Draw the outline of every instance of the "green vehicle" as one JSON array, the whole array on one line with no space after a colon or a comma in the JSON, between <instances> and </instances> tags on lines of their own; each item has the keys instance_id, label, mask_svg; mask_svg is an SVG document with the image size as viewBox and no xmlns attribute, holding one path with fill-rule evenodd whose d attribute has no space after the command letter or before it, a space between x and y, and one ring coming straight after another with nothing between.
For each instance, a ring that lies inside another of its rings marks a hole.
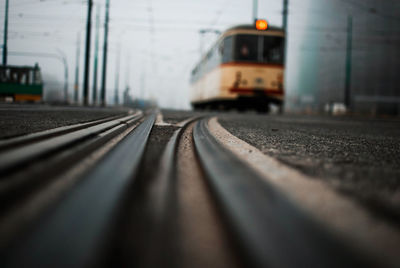
<instances>
[{"instance_id":1,"label":"green vehicle","mask_svg":"<svg viewBox=\"0 0 400 268\"><path fill-rule=\"evenodd\" d=\"M41 101L43 96L43 83L39 66L37 64L33 67L27 66L0 66L0 99L4 100L11 97L13 101Z\"/></svg>"}]
</instances>

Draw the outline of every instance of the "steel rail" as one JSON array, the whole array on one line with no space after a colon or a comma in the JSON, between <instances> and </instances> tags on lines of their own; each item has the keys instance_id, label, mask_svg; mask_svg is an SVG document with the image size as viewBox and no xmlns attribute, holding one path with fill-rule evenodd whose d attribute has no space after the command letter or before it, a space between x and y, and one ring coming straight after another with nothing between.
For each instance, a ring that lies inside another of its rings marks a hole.
<instances>
[{"instance_id":1,"label":"steel rail","mask_svg":"<svg viewBox=\"0 0 400 268\"><path fill-rule=\"evenodd\" d=\"M23 165L36 160L40 157L50 154L68 147L75 143L77 143L113 128L119 125L124 124L133 119L137 119L140 115L132 115L92 126L63 134L58 136L43 140L24 146L0 152L0 175L4 175L11 170L19 168Z\"/></svg>"},{"instance_id":2,"label":"steel rail","mask_svg":"<svg viewBox=\"0 0 400 268\"><path fill-rule=\"evenodd\" d=\"M97 167L87 174L83 179L51 212L44 216L28 234L22 238L2 256L3 267L84 267L92 263L98 252L102 247L107 231L112 226L113 218L118 212L120 203L124 196L124 191L132 181L140 163L151 130L155 121L155 114L149 116L122 141L99 163Z\"/></svg>"},{"instance_id":3,"label":"steel rail","mask_svg":"<svg viewBox=\"0 0 400 268\"><path fill-rule=\"evenodd\" d=\"M156 181L158 182L155 187L157 188L156 195L153 196L153 208L158 218L162 219L168 209L168 205L172 189L175 187L174 182L174 178L176 177L176 173L177 153L180 139L183 133L190 124L201 118L202 117L197 116L188 119L180 123L179 128L174 133L168 142L161 158L158 172L156 176Z\"/></svg>"},{"instance_id":4,"label":"steel rail","mask_svg":"<svg viewBox=\"0 0 400 268\"><path fill-rule=\"evenodd\" d=\"M7 213L9 208L13 208L14 205L21 202L25 199L34 194L36 189L40 189L42 187L49 181L55 178L60 174L84 158L107 142L133 125L136 124L140 117L132 117L129 121L124 121L120 124L112 128L94 135L88 139L62 150L58 151L50 157L46 157L42 159L36 159L37 161L20 170L8 175L6 178L0 181L0 218Z\"/></svg>"},{"instance_id":5,"label":"steel rail","mask_svg":"<svg viewBox=\"0 0 400 268\"><path fill-rule=\"evenodd\" d=\"M143 160L141 167L137 175L138 180L136 180L128 197L124 204L123 213L118 216L118 224L122 229L114 233L110 242L111 246L108 251L104 259L98 260L98 263L113 263L118 262L117 266L160 267L176 267L179 263L177 259L178 253L178 245L177 220L178 216L177 183L177 171L178 149L180 145L182 135L189 124L198 119L197 117L193 117L178 124L167 126L173 129L171 135L156 160L151 157L154 148L151 144L151 139L149 146L146 150L146 156ZM132 256L141 255L133 258L120 252L125 252L130 249ZM127 238L121 240L119 233L127 232ZM127 248L127 241L136 241ZM159 120L157 115L156 127L160 127ZM154 166L149 165L149 158L152 158L151 162ZM129 215L126 215L125 211L130 211ZM154 137L158 137L155 132Z\"/></svg>"},{"instance_id":6,"label":"steel rail","mask_svg":"<svg viewBox=\"0 0 400 268\"><path fill-rule=\"evenodd\" d=\"M147 228L152 231L145 236L138 238L147 242L142 242L142 253L144 257L138 262L138 266L151 267L162 267L160 266L172 267L176 266L176 247L175 240L171 239L171 233L176 233L176 226L174 225L176 217L176 178L176 154L179 142L182 132L182 128L175 130L162 153L158 169L151 183L145 186L146 198L140 200L136 203L141 208L145 208L146 213L135 214L134 217L139 217L138 224L143 227L138 230L143 230L142 228Z\"/></svg>"},{"instance_id":7,"label":"steel rail","mask_svg":"<svg viewBox=\"0 0 400 268\"><path fill-rule=\"evenodd\" d=\"M176 252L179 244L175 239L171 239L171 233L176 233L177 201L177 183L176 179L177 175L178 148L183 134L189 125L201 117L197 116L188 119L178 124L178 128L173 134L169 140L160 159L159 168L154 180L148 187L151 187L149 200L151 200L146 217L151 217L147 222L155 222L157 227L153 229L153 232L148 237L148 244L151 245L152 259L150 263L145 264L150 267L167 266L173 267L179 265ZM165 243L160 243L160 241L169 241Z\"/></svg>"},{"instance_id":8,"label":"steel rail","mask_svg":"<svg viewBox=\"0 0 400 268\"><path fill-rule=\"evenodd\" d=\"M362 261L356 250L345 247L322 227L301 211L281 193L275 188L264 180L254 171L217 141L210 132L207 125L208 120L203 119L195 125L193 134L195 146L200 162L203 167L212 192L221 211L240 248L249 264L255 267L358 267L371 266L371 263Z\"/></svg>"},{"instance_id":9,"label":"steel rail","mask_svg":"<svg viewBox=\"0 0 400 268\"><path fill-rule=\"evenodd\" d=\"M3 151L7 149L13 148L42 140L61 135L78 130L90 127L99 124L110 121L127 116L127 114L120 114L122 115L113 116L101 119L88 122L82 123L66 126L56 128L42 131L34 133L16 137L2 140L0 140L0 151ZM140 113L138 112L133 115L137 115Z\"/></svg>"}]
</instances>

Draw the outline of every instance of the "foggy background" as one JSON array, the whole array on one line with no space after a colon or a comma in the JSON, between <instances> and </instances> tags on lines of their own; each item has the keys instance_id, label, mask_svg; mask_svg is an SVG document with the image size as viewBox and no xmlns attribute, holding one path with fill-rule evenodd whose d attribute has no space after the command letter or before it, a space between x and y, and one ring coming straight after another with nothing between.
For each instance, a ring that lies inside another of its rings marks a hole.
<instances>
[{"instance_id":1,"label":"foggy background","mask_svg":"<svg viewBox=\"0 0 400 268\"><path fill-rule=\"evenodd\" d=\"M398 75L400 39L400 2L395 0L289 0L287 69L286 74L286 101L288 109L322 109L328 103L343 102L346 55L347 21L349 15L353 17L352 84L352 101L368 110L375 109L381 104L399 110L399 80ZM155 99L161 107L180 108L189 108L189 81L191 70L200 58L200 50L206 51L218 37L215 33L207 33L201 36L199 31L205 29L223 30L238 24L248 24L252 22L252 0L201 0L195 1L173 0L111 0L107 84L107 104L113 104L115 88L119 88L119 101L123 99L123 91L129 86L130 96ZM38 61L44 77L46 98L63 98L64 68L61 58L64 53L68 63L68 87L71 100L74 86L78 36L80 36L79 87L79 96L82 100L82 89L87 1L77 0L11 0L9 11L9 65L33 65ZM96 17L99 8L100 13L100 33L98 83L100 89L104 24L105 0L94 0L92 20L92 48L90 80L90 98L92 94ZM267 19L271 25L282 26L282 0L259 0L258 17ZM30 57L13 55L12 52L48 53L57 54L58 58ZM116 77L118 52L120 55L120 77ZM0 22L4 21L4 0L0 12Z\"/></svg>"},{"instance_id":2,"label":"foggy background","mask_svg":"<svg viewBox=\"0 0 400 268\"><path fill-rule=\"evenodd\" d=\"M314 0L307 11L306 30L297 33L301 36L298 43L296 39L297 24L292 18L289 30L289 54L288 77L286 100L288 108L296 110L302 110L323 111L329 103L344 103L344 93L346 74L346 61L350 60L350 106L353 111L371 114L400 114L400 78L399 74L400 60L400 0ZM346 55L347 45L349 36L352 44L349 56ZM351 33L349 33L348 22L350 17L352 21ZM290 10L296 10L293 5Z\"/></svg>"}]
</instances>

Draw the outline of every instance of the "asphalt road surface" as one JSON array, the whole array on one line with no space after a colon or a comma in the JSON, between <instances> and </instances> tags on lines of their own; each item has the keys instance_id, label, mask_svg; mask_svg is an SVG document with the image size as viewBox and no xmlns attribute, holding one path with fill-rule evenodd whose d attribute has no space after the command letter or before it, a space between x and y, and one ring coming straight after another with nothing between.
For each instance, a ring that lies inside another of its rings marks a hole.
<instances>
[{"instance_id":1,"label":"asphalt road surface","mask_svg":"<svg viewBox=\"0 0 400 268\"><path fill-rule=\"evenodd\" d=\"M323 180L339 191L353 197L365 205L375 213L388 219L399 225L400 219L400 120L371 119L352 117L304 116L270 116L250 114L226 114L218 117L221 124L234 135L254 146L264 153L277 159L283 163L289 165L314 178Z\"/></svg>"}]
</instances>

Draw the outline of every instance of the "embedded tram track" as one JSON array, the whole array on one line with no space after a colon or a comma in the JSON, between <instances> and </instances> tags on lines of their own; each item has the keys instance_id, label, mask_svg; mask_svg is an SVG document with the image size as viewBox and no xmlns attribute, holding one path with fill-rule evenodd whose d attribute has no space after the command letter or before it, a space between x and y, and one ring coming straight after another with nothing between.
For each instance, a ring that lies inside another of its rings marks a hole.
<instances>
[{"instance_id":1,"label":"embedded tram track","mask_svg":"<svg viewBox=\"0 0 400 268\"><path fill-rule=\"evenodd\" d=\"M0 147L0 175L0 211L0 248L7 244L11 237L35 217L44 205L41 203L49 203L53 199L51 191L63 192L59 189L71 187L74 180L63 175L80 163L91 154L125 131L138 123L142 117L142 112L137 112L129 115L113 117L54 129L3 141ZM44 202L45 198L37 196L46 196L50 201Z\"/></svg>"},{"instance_id":2,"label":"embedded tram track","mask_svg":"<svg viewBox=\"0 0 400 268\"><path fill-rule=\"evenodd\" d=\"M29 266L36 267L84 267L92 261L93 255L102 243L102 238L112 221L113 216L121 199L125 187L130 183L130 178L134 175L139 164L149 135L155 120L155 115L151 114L101 160L97 166L86 173L79 184L71 190L60 202L57 207L49 211L24 234L5 251L4 261L6 266L13 267ZM19 258L22 254L23 258Z\"/></svg>"},{"instance_id":3,"label":"embedded tram track","mask_svg":"<svg viewBox=\"0 0 400 268\"><path fill-rule=\"evenodd\" d=\"M67 133L86 128L112 120L119 119L126 115L122 114L121 115L113 116L105 118L83 123L76 124L68 126L59 127L54 129L47 130L35 133L15 137L0 141L0 151L3 151L7 149L16 147L46 139L53 137L62 135Z\"/></svg>"},{"instance_id":4,"label":"embedded tram track","mask_svg":"<svg viewBox=\"0 0 400 268\"><path fill-rule=\"evenodd\" d=\"M267 183L252 169L216 140L207 127L208 120L202 120L196 124L193 134L196 151L207 178L209 185L227 225L234 235L237 244L247 262L254 267L373 267L377 264L363 260L359 252L340 241L311 218L305 214L282 193L272 185Z\"/></svg>"},{"instance_id":5,"label":"embedded tram track","mask_svg":"<svg viewBox=\"0 0 400 268\"><path fill-rule=\"evenodd\" d=\"M0 157L2 160L0 163L0 175L8 174L14 172L12 171L43 156L52 154L62 150L69 146L76 144L94 136L98 136L106 131L115 134L124 128L120 126L130 126L134 121L140 117L140 113L135 114L116 119L113 118L100 120L57 129L8 140L0 144Z\"/></svg>"},{"instance_id":6,"label":"embedded tram track","mask_svg":"<svg viewBox=\"0 0 400 268\"><path fill-rule=\"evenodd\" d=\"M17 146L16 148L0 151L0 173L2 177L0 188L0 195L1 207L4 211L5 206L12 204L12 200L20 198L20 195L30 191L34 188L41 186L53 177L69 168L114 137L134 124L141 116L141 112L124 117L105 121L96 121L93 126L93 123L85 124L86 128L82 128L82 124L72 129L71 127L67 133L63 131L57 133L60 135L48 137L46 132L39 141L37 137L29 142L26 140L24 146Z\"/></svg>"},{"instance_id":7,"label":"embedded tram track","mask_svg":"<svg viewBox=\"0 0 400 268\"><path fill-rule=\"evenodd\" d=\"M194 116L175 124L156 123L156 113L138 115L129 119L117 119L132 124L124 127L125 133L97 163L80 175L79 183L65 191L62 197L38 216L24 232L18 233L2 251L0 264L5 267L107 267L111 266L128 267L297 267L345 267L352 266L375 267L375 263L360 256L357 250L346 245L304 213L274 186L267 183L256 172L219 142L208 127L209 117ZM0 231L3 220L0 216Z\"/></svg>"}]
</instances>

